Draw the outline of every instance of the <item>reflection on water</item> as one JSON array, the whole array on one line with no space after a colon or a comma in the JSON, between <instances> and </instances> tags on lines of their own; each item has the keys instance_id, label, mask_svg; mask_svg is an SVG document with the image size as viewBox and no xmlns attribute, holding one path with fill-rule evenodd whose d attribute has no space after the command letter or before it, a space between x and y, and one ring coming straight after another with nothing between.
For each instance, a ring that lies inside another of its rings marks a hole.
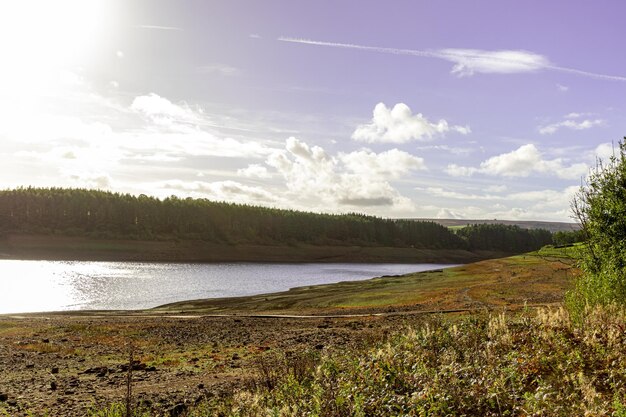
<instances>
[{"instance_id":1,"label":"reflection on water","mask_svg":"<svg viewBox=\"0 0 626 417\"><path fill-rule=\"evenodd\" d=\"M240 296L280 291L299 286L364 279L385 275L394 275L445 267L437 264L271 264L245 263L192 264L182 263L97 262L0 260L0 313L90 309L135 309L148 308L167 303L192 299Z\"/></svg>"}]
</instances>

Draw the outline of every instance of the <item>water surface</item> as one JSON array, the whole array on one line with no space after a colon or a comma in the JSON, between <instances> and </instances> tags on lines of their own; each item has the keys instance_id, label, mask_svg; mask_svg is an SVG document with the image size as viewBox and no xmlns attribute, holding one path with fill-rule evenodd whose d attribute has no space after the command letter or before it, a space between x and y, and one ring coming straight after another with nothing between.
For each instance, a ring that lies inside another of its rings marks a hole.
<instances>
[{"instance_id":1,"label":"water surface","mask_svg":"<svg viewBox=\"0 0 626 417\"><path fill-rule=\"evenodd\" d=\"M395 275L447 267L451 265L429 264L368 264L338 263L334 264L224 263L201 264L195 263L99 262L0 260L0 313L12 313L91 309L143 309L173 302L194 299L242 296L281 291L300 286L358 280L387 275Z\"/></svg>"}]
</instances>

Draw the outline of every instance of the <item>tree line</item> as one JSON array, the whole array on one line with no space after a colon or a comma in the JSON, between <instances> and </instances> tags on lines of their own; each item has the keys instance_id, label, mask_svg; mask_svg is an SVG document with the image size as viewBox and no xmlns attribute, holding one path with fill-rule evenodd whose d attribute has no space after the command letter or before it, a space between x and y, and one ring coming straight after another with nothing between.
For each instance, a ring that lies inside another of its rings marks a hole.
<instances>
[{"instance_id":1,"label":"tree line","mask_svg":"<svg viewBox=\"0 0 626 417\"><path fill-rule=\"evenodd\" d=\"M172 239L201 240L227 244L293 244L382 246L445 249L494 250L519 252L536 249L553 241L550 232L543 230L526 230L516 226L494 225L473 225L456 232L430 221L387 219L355 213L343 214L324 214L220 202L202 199L170 197L163 199L142 195L138 196L87 189L41 188L28 187L0 191L0 233L28 233L85 236L97 238L163 240Z\"/></svg>"}]
</instances>

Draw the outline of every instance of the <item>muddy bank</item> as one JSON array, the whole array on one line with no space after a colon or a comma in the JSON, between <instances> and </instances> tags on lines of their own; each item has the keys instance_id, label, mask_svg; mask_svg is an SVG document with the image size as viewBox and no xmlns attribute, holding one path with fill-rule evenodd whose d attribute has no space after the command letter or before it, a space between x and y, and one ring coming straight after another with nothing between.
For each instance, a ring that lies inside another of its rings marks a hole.
<instances>
[{"instance_id":1,"label":"muddy bank","mask_svg":"<svg viewBox=\"0 0 626 417\"><path fill-rule=\"evenodd\" d=\"M343 246L293 245L229 245L200 241L156 241L134 240L105 240L80 237L71 237L36 235L11 235L0 238L0 259L76 260L87 261L135 261L158 262L303 262L406 263L445 263L454 264L474 262L486 259L503 257L511 254L499 252L485 251L474 252L452 249L429 249L382 247Z\"/></svg>"}]
</instances>

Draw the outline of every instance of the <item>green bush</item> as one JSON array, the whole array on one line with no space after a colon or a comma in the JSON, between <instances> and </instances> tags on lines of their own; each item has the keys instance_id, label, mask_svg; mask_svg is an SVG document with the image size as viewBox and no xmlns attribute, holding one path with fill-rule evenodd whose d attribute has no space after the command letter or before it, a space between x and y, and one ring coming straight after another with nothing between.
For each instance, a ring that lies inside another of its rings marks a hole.
<instances>
[{"instance_id":1,"label":"green bush","mask_svg":"<svg viewBox=\"0 0 626 417\"><path fill-rule=\"evenodd\" d=\"M574 213L582 226L587 242L583 249L580 264L583 273L577 280L575 287L566 297L567 304L576 316L580 316L588 306L616 304L622 305L626 304L626 143L620 142L618 152L605 163L600 161L590 175L572 203Z\"/></svg>"}]
</instances>

